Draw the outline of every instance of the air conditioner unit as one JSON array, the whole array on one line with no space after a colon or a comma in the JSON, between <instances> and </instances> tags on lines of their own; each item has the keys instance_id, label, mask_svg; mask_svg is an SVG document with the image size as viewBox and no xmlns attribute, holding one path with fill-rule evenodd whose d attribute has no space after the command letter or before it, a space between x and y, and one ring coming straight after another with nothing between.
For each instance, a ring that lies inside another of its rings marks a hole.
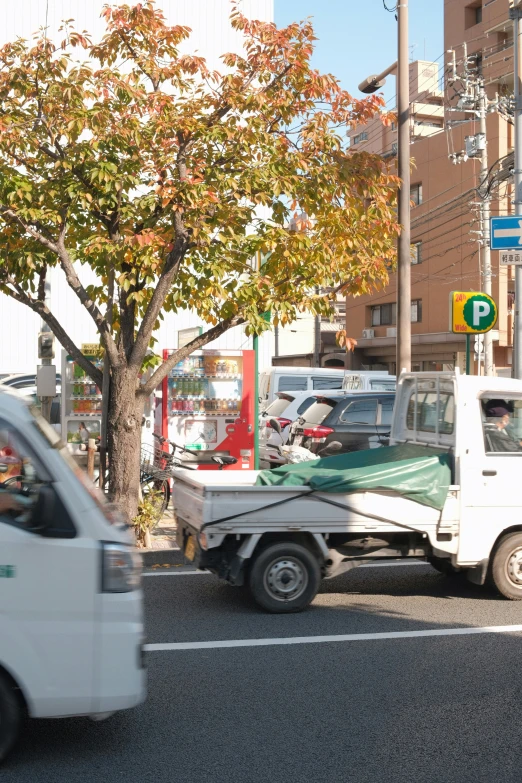
<instances>
[{"instance_id":1,"label":"air conditioner unit","mask_svg":"<svg viewBox=\"0 0 522 783\"><path fill-rule=\"evenodd\" d=\"M392 328L387 328L386 333L387 337L396 337L397 335L397 331L396 327L390 327Z\"/></svg>"},{"instance_id":2,"label":"air conditioner unit","mask_svg":"<svg viewBox=\"0 0 522 783\"><path fill-rule=\"evenodd\" d=\"M373 329L363 329L362 331L362 335L363 339L373 339L375 336L375 330Z\"/></svg>"}]
</instances>

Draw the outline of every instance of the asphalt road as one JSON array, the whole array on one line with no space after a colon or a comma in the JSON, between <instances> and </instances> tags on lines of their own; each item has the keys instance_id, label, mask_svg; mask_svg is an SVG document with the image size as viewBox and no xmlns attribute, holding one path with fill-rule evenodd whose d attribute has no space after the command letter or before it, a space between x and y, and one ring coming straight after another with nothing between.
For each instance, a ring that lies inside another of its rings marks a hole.
<instances>
[{"instance_id":1,"label":"asphalt road","mask_svg":"<svg viewBox=\"0 0 522 783\"><path fill-rule=\"evenodd\" d=\"M261 613L241 590L218 582L214 576L180 573L144 577L149 643L163 648L149 653L149 700L141 707L96 725L85 719L32 722L0 776L1 783L110 783L114 781L168 783L293 783L312 782L483 783L520 781L519 758L521 713L520 682L522 603L506 602L490 590L443 577L424 564L360 569L327 582L309 610L299 615L273 616ZM500 632L469 633L469 629L500 627ZM182 643L188 649L163 649L164 645ZM214 643L201 650L199 642Z\"/></svg>"}]
</instances>

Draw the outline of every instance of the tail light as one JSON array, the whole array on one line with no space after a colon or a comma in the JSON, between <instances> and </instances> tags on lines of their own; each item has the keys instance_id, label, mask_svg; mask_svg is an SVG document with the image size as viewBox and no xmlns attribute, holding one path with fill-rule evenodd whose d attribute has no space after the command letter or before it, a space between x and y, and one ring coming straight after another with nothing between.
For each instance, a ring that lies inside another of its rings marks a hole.
<instances>
[{"instance_id":1,"label":"tail light","mask_svg":"<svg viewBox=\"0 0 522 783\"><path fill-rule=\"evenodd\" d=\"M274 417L279 422L281 429L283 429L292 424L292 421L286 418ZM269 420L266 425L268 428L272 428L272 427Z\"/></svg>"},{"instance_id":2,"label":"tail light","mask_svg":"<svg viewBox=\"0 0 522 783\"><path fill-rule=\"evenodd\" d=\"M310 438L321 441L334 432L332 428L321 426L316 426L312 428L305 428L303 433L305 437Z\"/></svg>"}]
</instances>

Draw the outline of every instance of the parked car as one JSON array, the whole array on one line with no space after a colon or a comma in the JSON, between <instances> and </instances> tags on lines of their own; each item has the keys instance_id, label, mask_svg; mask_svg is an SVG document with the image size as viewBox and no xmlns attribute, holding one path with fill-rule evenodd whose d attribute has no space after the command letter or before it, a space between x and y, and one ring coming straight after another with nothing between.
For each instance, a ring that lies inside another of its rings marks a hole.
<instances>
[{"instance_id":1,"label":"parked car","mask_svg":"<svg viewBox=\"0 0 522 783\"><path fill-rule=\"evenodd\" d=\"M334 392L324 395L318 395L314 403L308 407L304 414L292 424L287 445L301 446L308 449L315 454L322 450L332 441L339 441L342 446L342 452L358 451L388 445L395 394L391 392L361 392L349 393L344 391Z\"/></svg>"},{"instance_id":2,"label":"parked car","mask_svg":"<svg viewBox=\"0 0 522 783\"><path fill-rule=\"evenodd\" d=\"M343 389L344 369L329 368L282 366L272 366L262 371L259 376L259 402L261 411L265 410L274 400L278 392L299 391L325 391L333 389Z\"/></svg>"},{"instance_id":3,"label":"parked car","mask_svg":"<svg viewBox=\"0 0 522 783\"><path fill-rule=\"evenodd\" d=\"M290 392L278 392L274 401L259 415L259 442L260 464L262 468L275 467L280 464L285 464L286 459L277 451L276 447L285 445L288 439L291 425L298 417L303 416L305 412L322 392L294 391ZM275 431L270 424L270 419L277 419L281 428L281 434Z\"/></svg>"}]
</instances>

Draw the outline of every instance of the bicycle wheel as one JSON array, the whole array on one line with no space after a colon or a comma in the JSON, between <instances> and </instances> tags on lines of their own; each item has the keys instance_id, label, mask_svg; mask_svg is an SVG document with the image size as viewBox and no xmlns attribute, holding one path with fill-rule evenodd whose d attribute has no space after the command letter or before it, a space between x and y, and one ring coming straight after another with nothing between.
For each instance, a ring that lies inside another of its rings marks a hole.
<instances>
[{"instance_id":1,"label":"bicycle wheel","mask_svg":"<svg viewBox=\"0 0 522 783\"><path fill-rule=\"evenodd\" d=\"M158 521L166 511L170 498L170 487L167 479L159 478L149 477L143 480L140 485L143 499L150 499L153 503Z\"/></svg>"}]
</instances>

